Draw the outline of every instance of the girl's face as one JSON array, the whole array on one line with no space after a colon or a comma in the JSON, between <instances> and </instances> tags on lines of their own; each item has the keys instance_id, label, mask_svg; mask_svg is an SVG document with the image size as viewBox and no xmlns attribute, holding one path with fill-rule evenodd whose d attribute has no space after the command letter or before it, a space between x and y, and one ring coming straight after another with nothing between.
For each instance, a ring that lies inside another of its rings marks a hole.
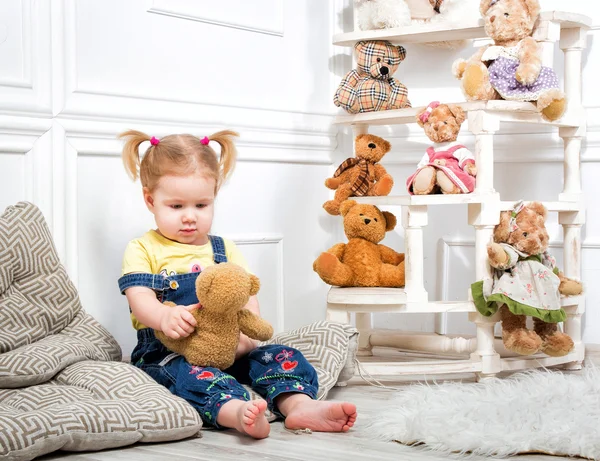
<instances>
[{"instance_id":1,"label":"girl's face","mask_svg":"<svg viewBox=\"0 0 600 461\"><path fill-rule=\"evenodd\" d=\"M208 243L208 234L212 224L214 213L215 187L215 179L199 174L184 176L176 176L168 175L161 178L153 193L144 188L144 199L148 208L154 215L159 232L166 238L183 244L200 245Z\"/></svg>"}]
</instances>

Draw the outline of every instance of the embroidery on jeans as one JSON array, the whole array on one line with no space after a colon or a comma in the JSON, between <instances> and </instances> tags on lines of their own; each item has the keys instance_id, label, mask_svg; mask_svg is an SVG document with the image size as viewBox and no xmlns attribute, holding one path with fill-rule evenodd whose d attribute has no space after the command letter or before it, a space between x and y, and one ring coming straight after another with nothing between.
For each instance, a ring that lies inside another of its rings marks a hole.
<instances>
[{"instance_id":1,"label":"embroidery on jeans","mask_svg":"<svg viewBox=\"0 0 600 461\"><path fill-rule=\"evenodd\" d=\"M207 391L209 391L219 382L225 380L234 380L234 378L230 375L225 374L217 378L211 383L207 389Z\"/></svg>"},{"instance_id":2,"label":"embroidery on jeans","mask_svg":"<svg viewBox=\"0 0 600 461\"><path fill-rule=\"evenodd\" d=\"M273 359L273 354L269 352L265 352L263 356L262 355L262 360L266 363L268 363L272 361Z\"/></svg>"},{"instance_id":3,"label":"embroidery on jeans","mask_svg":"<svg viewBox=\"0 0 600 461\"><path fill-rule=\"evenodd\" d=\"M288 360L293 357L294 353L293 351L290 351L283 349L281 352L276 355L275 359L277 362L281 362L285 360Z\"/></svg>"},{"instance_id":4,"label":"embroidery on jeans","mask_svg":"<svg viewBox=\"0 0 600 461\"><path fill-rule=\"evenodd\" d=\"M273 379L284 379L293 378L297 380L302 380L303 378L298 376L287 374L276 374L272 375L266 376L261 377L256 380L256 383L266 380Z\"/></svg>"},{"instance_id":5,"label":"embroidery on jeans","mask_svg":"<svg viewBox=\"0 0 600 461\"><path fill-rule=\"evenodd\" d=\"M222 400L231 399L233 395L229 394L222 393L220 394L221 396L220 400Z\"/></svg>"},{"instance_id":6,"label":"embroidery on jeans","mask_svg":"<svg viewBox=\"0 0 600 461\"><path fill-rule=\"evenodd\" d=\"M189 374L196 374L202 371L203 369L203 367L195 366L191 366L191 368Z\"/></svg>"},{"instance_id":7,"label":"embroidery on jeans","mask_svg":"<svg viewBox=\"0 0 600 461\"><path fill-rule=\"evenodd\" d=\"M296 361L290 362L292 361L285 361L281 363L281 370L285 373L290 372L295 369L298 366L298 362Z\"/></svg>"},{"instance_id":8,"label":"embroidery on jeans","mask_svg":"<svg viewBox=\"0 0 600 461\"><path fill-rule=\"evenodd\" d=\"M296 389L301 391L304 390L304 386L303 386L298 382L297 382L292 386Z\"/></svg>"},{"instance_id":9,"label":"embroidery on jeans","mask_svg":"<svg viewBox=\"0 0 600 461\"><path fill-rule=\"evenodd\" d=\"M212 372L204 370L200 374L196 375L196 379L201 380L211 380L216 376Z\"/></svg>"}]
</instances>

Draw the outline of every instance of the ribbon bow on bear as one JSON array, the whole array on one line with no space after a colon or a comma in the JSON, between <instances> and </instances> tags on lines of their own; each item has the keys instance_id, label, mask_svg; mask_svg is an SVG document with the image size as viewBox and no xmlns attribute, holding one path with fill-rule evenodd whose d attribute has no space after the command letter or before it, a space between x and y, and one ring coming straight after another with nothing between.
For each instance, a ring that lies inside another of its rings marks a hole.
<instances>
[{"instance_id":1,"label":"ribbon bow on bear","mask_svg":"<svg viewBox=\"0 0 600 461\"><path fill-rule=\"evenodd\" d=\"M517 221L516 223L518 213L525 207L524 203L522 200L515 203L513 210L511 213L511 217L509 222L509 226L510 232L515 232L518 228Z\"/></svg>"}]
</instances>

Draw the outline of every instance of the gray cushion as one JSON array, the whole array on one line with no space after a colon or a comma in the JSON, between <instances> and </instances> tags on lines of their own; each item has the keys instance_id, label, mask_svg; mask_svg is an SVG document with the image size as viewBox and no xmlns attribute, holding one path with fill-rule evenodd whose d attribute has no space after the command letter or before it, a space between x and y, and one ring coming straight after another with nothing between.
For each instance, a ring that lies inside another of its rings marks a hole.
<instances>
[{"instance_id":1,"label":"gray cushion","mask_svg":"<svg viewBox=\"0 0 600 461\"><path fill-rule=\"evenodd\" d=\"M159 385L149 376L133 366L120 362L83 361L69 366L46 383L19 389L0 389L0 459L25 460L60 449L71 451L96 450L123 446L138 442L156 442L181 439L198 433L202 425L197 411L182 399L174 396L164 387Z\"/></svg>"},{"instance_id":2,"label":"gray cushion","mask_svg":"<svg viewBox=\"0 0 600 461\"><path fill-rule=\"evenodd\" d=\"M113 336L82 309L77 293L56 253L49 230L39 209L30 203L20 203L7 209L0 219L0 344L0 459L27 460L58 449L71 450L93 450L126 445L139 441L177 440L198 432L202 424L199 415L188 403L172 394L135 367L120 362L121 350Z\"/></svg>"},{"instance_id":3,"label":"gray cushion","mask_svg":"<svg viewBox=\"0 0 600 461\"><path fill-rule=\"evenodd\" d=\"M358 330L349 325L327 321L319 321L292 331L278 334L264 344L280 344L296 348L302 353L316 370L318 377L319 384L318 399L325 399L330 389L335 386L338 381L345 382L354 374L354 360L356 352L358 336Z\"/></svg>"}]
</instances>

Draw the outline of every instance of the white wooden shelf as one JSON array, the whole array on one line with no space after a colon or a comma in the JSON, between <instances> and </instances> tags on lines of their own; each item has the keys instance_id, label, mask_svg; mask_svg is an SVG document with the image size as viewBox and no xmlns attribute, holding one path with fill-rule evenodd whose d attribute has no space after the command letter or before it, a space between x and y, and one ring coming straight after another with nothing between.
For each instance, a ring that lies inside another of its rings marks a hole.
<instances>
[{"instance_id":1,"label":"white wooden shelf","mask_svg":"<svg viewBox=\"0 0 600 461\"><path fill-rule=\"evenodd\" d=\"M327 296L327 318L349 324L351 312L355 314L356 326L359 331L359 355L369 356L374 346L384 344L401 344L445 354L467 350L471 353L469 361L449 361L413 363L369 363L371 373L379 375L402 375L473 372L481 379L494 376L501 372L563 364L569 369L580 369L584 356L582 337L582 315L585 310L585 295L561 298L561 304L567 315L563 330L573 338L575 349L571 354L560 358L541 356L508 358L500 340L493 333L500 316L485 317L479 314L465 289L466 301L430 301L426 289L424 266L424 228L428 223L428 206L468 205L468 222L474 229L475 237L474 280L488 279L493 275L488 263L487 246L491 240L501 211L513 210L514 202L502 200L494 187L494 135L500 131L502 123L526 123L557 127L564 144L564 187L556 201L542 202L549 212L558 212L558 222L563 228L563 271L567 277L581 279L581 233L585 220L585 206L581 182L581 146L586 134L586 114L582 104L581 70L584 50L587 44L587 31L593 23L588 16L558 11L549 11L541 14L533 36L541 45L543 64L552 67L556 42L564 54L564 91L568 100L568 110L559 121L551 122L543 120L534 103L498 100L461 102L456 103L467 113L468 129L475 138L474 154L478 171L475 189L472 194L415 196L353 197L356 202L382 206L402 206L401 224L404 230L406 285L404 289L386 288L349 288L331 287ZM353 46L358 40L387 40L395 44L426 43L487 37L481 19L451 25L440 23L415 25L394 29L352 32L336 35L333 39L334 45ZM375 313L435 313L436 335L424 336L415 342L400 331L395 338L373 336L371 315ZM416 116L424 107L355 114L341 114L336 117L334 124L352 127L354 136L367 133L370 125L396 125L416 123ZM469 339L444 335L446 314L464 312L476 326L476 338Z\"/></svg>"},{"instance_id":2,"label":"white wooden shelf","mask_svg":"<svg viewBox=\"0 0 600 461\"><path fill-rule=\"evenodd\" d=\"M574 128L585 125L585 117L582 108L570 108L561 119L551 122L544 120L533 103L525 102L498 100L486 101L457 102L455 104L461 107L466 113L478 111L484 111L493 116L499 122L511 122L536 124L559 127ZM344 114L337 115L334 123L341 125L399 125L416 123L416 115L426 107L410 108L362 113L353 115Z\"/></svg>"},{"instance_id":3,"label":"white wooden shelf","mask_svg":"<svg viewBox=\"0 0 600 461\"><path fill-rule=\"evenodd\" d=\"M389 29L358 31L334 35L332 44L340 46L352 46L357 42L363 40L387 40L394 44L427 43L482 38L486 37L482 19L452 24L439 22L419 24ZM559 23L561 28L588 28L592 26L591 18L579 14L557 11L541 12L539 21L542 26L537 28L536 39L541 40L547 39L550 32L544 23Z\"/></svg>"},{"instance_id":4,"label":"white wooden shelf","mask_svg":"<svg viewBox=\"0 0 600 461\"><path fill-rule=\"evenodd\" d=\"M443 194L423 195L379 196L374 196L352 197L351 199L359 203L368 204L380 207L401 206L405 207L426 206L440 206L472 204L498 204L499 211L508 211L513 209L515 201L501 201L498 193L486 194L470 193L472 194L457 194L447 195ZM575 199L571 201L540 201L546 208L550 212L576 212L585 210L585 205L581 199Z\"/></svg>"}]
</instances>

